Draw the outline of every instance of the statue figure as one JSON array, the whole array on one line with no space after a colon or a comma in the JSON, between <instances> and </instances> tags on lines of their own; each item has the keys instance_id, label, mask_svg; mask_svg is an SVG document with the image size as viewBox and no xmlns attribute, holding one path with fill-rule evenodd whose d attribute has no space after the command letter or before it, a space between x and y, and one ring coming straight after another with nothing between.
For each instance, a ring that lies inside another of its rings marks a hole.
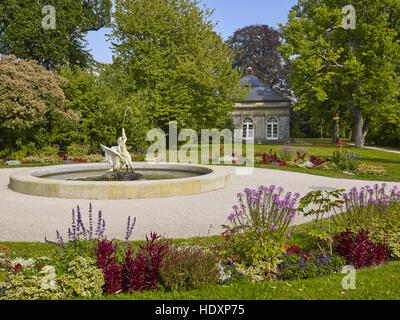
<instances>
[{"instance_id":1,"label":"statue figure","mask_svg":"<svg viewBox=\"0 0 400 320\"><path fill-rule=\"evenodd\" d=\"M124 127L122 130L122 136L118 140L118 146L114 146L109 148L101 144L100 143L101 147L105 153L106 160L109 162L112 167L111 171L119 173L125 164L126 171L129 172L134 173L134 170L132 161L131 156L127 150L126 146L127 136L126 138Z\"/></svg>"}]
</instances>

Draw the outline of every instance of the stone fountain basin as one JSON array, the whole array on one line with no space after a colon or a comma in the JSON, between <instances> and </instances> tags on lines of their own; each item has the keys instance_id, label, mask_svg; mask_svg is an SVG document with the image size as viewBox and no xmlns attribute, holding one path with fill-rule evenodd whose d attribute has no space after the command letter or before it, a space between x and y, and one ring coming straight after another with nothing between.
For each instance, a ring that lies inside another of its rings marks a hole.
<instances>
[{"instance_id":1,"label":"stone fountain basin","mask_svg":"<svg viewBox=\"0 0 400 320\"><path fill-rule=\"evenodd\" d=\"M194 172L203 175L192 177L166 180L130 181L76 181L47 179L42 177L57 174L92 170L96 171L101 170L107 171L111 166L107 163L77 164L61 165L37 168L29 168L20 170L11 175L9 187L14 191L25 194L44 197L78 199L137 199L170 197L188 195L203 193L221 189L231 184L231 172L228 168L221 166L212 166L170 163L135 162L134 169L147 169L176 170Z\"/></svg>"}]
</instances>

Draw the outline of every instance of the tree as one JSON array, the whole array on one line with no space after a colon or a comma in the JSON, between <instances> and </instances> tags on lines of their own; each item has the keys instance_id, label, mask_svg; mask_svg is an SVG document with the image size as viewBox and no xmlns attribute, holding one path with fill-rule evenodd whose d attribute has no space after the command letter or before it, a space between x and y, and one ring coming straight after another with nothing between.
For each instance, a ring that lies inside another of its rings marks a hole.
<instances>
[{"instance_id":1,"label":"tree","mask_svg":"<svg viewBox=\"0 0 400 320\"><path fill-rule=\"evenodd\" d=\"M267 25L252 25L236 30L234 33L227 41L229 45L236 53L233 65L242 71L248 67L252 67L255 75L262 81L274 89L287 98L291 99L292 105L297 101L290 87L289 70L290 72L290 63L289 59L284 59L280 51L278 50L281 45L280 36L280 32Z\"/></svg>"},{"instance_id":2,"label":"tree","mask_svg":"<svg viewBox=\"0 0 400 320\"><path fill-rule=\"evenodd\" d=\"M26 144L31 141L37 145L45 143L54 128L58 127L60 123L75 122L79 119L78 114L69 109L65 108L66 100L61 86L65 84L65 80L52 72L46 70L35 61L31 60L29 61L10 56L1 56L0 61L0 117L1 143L3 149L16 150L17 145Z\"/></svg>"},{"instance_id":3,"label":"tree","mask_svg":"<svg viewBox=\"0 0 400 320\"><path fill-rule=\"evenodd\" d=\"M73 70L69 68L64 68L60 73L62 77L68 79L68 83L63 86L64 92L66 97L69 101L67 107L82 115L79 121L68 132L61 130L60 134L63 134L63 141L64 145L68 145L73 142L79 144L91 145L91 152L101 151L100 143L107 145L114 145L121 134L122 127L124 127L128 137L128 141L127 145L136 149L141 148L142 150L146 148L146 135L149 126L148 119L151 115L146 111L147 95L140 92L126 94L131 84L121 80L121 75L113 72L112 67L108 65L103 65L96 70L84 71L79 69Z\"/></svg>"},{"instance_id":4,"label":"tree","mask_svg":"<svg viewBox=\"0 0 400 320\"><path fill-rule=\"evenodd\" d=\"M240 76L237 70L232 70L233 54L221 37L213 31L214 25L209 21L212 11L198 7L196 1L188 0L117 0L114 25L111 38L115 55L113 65L114 73L119 74L127 95L138 93L146 94L146 110L152 126L167 130L169 121L177 121L180 127L192 128L197 131L208 128L222 128L230 116L235 100L245 96L239 85Z\"/></svg>"},{"instance_id":5,"label":"tree","mask_svg":"<svg viewBox=\"0 0 400 320\"><path fill-rule=\"evenodd\" d=\"M363 147L366 136L370 128L371 120L377 113L388 112L399 107L396 97L399 92L399 77L398 68L400 60L399 24L400 2L389 0L374 1L364 0L352 1L356 14L356 29L348 28L342 8L348 5L348 1L326 0L301 0L290 12L287 24L281 28L284 41L281 48L285 58L292 57L293 70L291 78L294 91L300 98L299 107L306 108L309 103L316 100L321 102L333 99L341 106L346 107L354 122L354 129L355 143L357 148Z\"/></svg>"},{"instance_id":6,"label":"tree","mask_svg":"<svg viewBox=\"0 0 400 320\"><path fill-rule=\"evenodd\" d=\"M110 0L1 0L0 7L1 16L0 21L0 54L13 55L23 59L34 59L47 69L57 69L61 66L65 66L86 68L94 61L89 51L85 49L86 45L85 35L90 31L96 31L109 24L112 4ZM42 8L51 4L55 9L55 29L43 29L42 20L46 17L46 13L42 15Z\"/></svg>"}]
</instances>

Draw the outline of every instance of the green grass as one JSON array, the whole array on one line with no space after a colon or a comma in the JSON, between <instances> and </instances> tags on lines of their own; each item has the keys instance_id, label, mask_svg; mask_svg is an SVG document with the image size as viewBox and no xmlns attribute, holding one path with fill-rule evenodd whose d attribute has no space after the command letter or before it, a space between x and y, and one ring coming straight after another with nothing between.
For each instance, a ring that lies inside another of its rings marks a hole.
<instances>
[{"instance_id":1,"label":"green grass","mask_svg":"<svg viewBox=\"0 0 400 320\"><path fill-rule=\"evenodd\" d=\"M303 299L307 300L342 299L400 299L400 262L393 262L386 265L356 271L356 289L344 290L341 285L344 274L334 275L324 278L318 278L303 280L281 281L270 281L262 283L241 282L225 286L220 285L184 292L175 291L165 292L160 290L141 293L110 295L95 298L101 300L219 300L280 300ZM40 256L55 256L55 246L47 243L29 242L1 242L0 247L7 246L14 252L13 256L18 256L26 258ZM308 233L314 226L313 222L298 225L294 232L290 244L295 243L304 248L307 246ZM207 245L223 241L223 236L213 236L209 237L198 237L187 239L173 239L174 244ZM140 241L135 241L131 244L136 246ZM0 281L4 279L4 274L0 274Z\"/></svg>"},{"instance_id":2,"label":"green grass","mask_svg":"<svg viewBox=\"0 0 400 320\"><path fill-rule=\"evenodd\" d=\"M256 165L256 167L261 167L279 170L300 172L315 175L326 176L335 178L364 180L385 181L400 181L400 154L368 149L357 149L354 147L347 144L349 142L344 140L343 150L346 149L350 152L359 153L361 161L377 165L382 165L387 171L387 176L354 176L333 171L317 169L298 168L286 167L277 167L270 165ZM305 146L292 145L296 148L299 147L303 147L309 150L310 154L324 158L328 157L332 158L333 151L340 146L331 143L330 139L296 139L296 141L303 141L313 144ZM268 152L272 148L273 152L278 152L280 146L272 145L255 145L255 153Z\"/></svg>"},{"instance_id":3,"label":"green grass","mask_svg":"<svg viewBox=\"0 0 400 320\"><path fill-rule=\"evenodd\" d=\"M352 300L383 300L387 299L396 300L400 299L400 263L396 262L384 266L356 271L356 289L343 290L342 285L342 280L345 275L335 275L324 278L290 281L270 281L262 283L238 283L226 286L217 286L184 292L174 291L170 292L152 291L141 293L114 295L99 297L98 300L212 300L312 300L341 300L345 299Z\"/></svg>"}]
</instances>

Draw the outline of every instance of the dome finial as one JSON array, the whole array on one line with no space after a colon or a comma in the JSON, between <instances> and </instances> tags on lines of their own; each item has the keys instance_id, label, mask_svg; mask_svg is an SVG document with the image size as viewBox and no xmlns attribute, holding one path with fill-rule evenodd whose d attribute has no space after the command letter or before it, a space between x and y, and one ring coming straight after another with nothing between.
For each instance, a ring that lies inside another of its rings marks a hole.
<instances>
[{"instance_id":1,"label":"dome finial","mask_svg":"<svg viewBox=\"0 0 400 320\"><path fill-rule=\"evenodd\" d=\"M246 75L251 76L253 75L253 68L252 67L248 67L246 70Z\"/></svg>"}]
</instances>

